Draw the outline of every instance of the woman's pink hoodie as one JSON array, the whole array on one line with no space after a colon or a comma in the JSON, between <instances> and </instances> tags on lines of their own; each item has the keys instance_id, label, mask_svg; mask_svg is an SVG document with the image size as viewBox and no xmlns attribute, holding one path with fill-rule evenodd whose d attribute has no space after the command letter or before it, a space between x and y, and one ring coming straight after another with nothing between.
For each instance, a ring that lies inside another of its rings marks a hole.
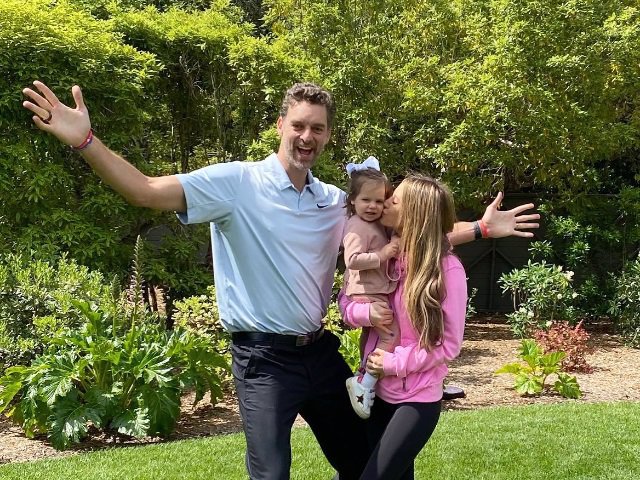
<instances>
[{"instance_id":1,"label":"woman's pink hoodie","mask_svg":"<svg viewBox=\"0 0 640 480\"><path fill-rule=\"evenodd\" d=\"M394 314L394 320L398 323L400 334L399 344L393 352L384 353L383 366L385 376L376 384L376 395L389 403L414 402L433 402L442 399L443 381L448 372L447 363L457 357L461 348L464 330L467 297L466 276L463 266L456 256L449 254L443 258L446 294L442 304L444 320L444 333L442 341L429 351L420 346L418 333L411 323L402 298L405 276L399 261L396 270L400 278L396 290L389 295L389 302ZM350 302L346 295L342 295L339 302L345 323L353 327L370 327L368 303ZM378 337L374 329L370 329L364 350L364 358L375 349Z\"/></svg>"}]
</instances>

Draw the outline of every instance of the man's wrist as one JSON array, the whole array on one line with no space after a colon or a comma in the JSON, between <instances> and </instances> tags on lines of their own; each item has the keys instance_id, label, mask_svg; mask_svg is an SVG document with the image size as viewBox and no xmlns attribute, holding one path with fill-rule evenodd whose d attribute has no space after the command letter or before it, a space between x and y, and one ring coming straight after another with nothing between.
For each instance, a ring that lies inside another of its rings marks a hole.
<instances>
[{"instance_id":1,"label":"man's wrist","mask_svg":"<svg viewBox=\"0 0 640 480\"><path fill-rule=\"evenodd\" d=\"M88 133L83 142L76 146L71 145L71 149L77 151L81 151L87 148L92 143L94 138L94 134L92 129L90 129Z\"/></svg>"}]
</instances>

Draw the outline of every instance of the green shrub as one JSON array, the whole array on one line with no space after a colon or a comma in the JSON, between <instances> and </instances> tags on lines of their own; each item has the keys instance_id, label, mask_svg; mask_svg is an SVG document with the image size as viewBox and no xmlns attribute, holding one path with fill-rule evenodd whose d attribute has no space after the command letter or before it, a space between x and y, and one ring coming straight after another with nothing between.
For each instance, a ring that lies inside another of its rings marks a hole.
<instances>
[{"instance_id":1,"label":"green shrub","mask_svg":"<svg viewBox=\"0 0 640 480\"><path fill-rule=\"evenodd\" d=\"M503 292L510 291L512 295L515 311L506 316L515 334L522 337L530 333L533 329L550 327L554 321L566 320L574 324L578 319L578 312L573 305L577 295L572 288L571 283L573 271L563 271L563 267L541 262L533 262L529 260L526 266L520 269L516 269L509 273L502 275L499 281Z\"/></svg>"},{"instance_id":2,"label":"green shrub","mask_svg":"<svg viewBox=\"0 0 640 480\"><path fill-rule=\"evenodd\" d=\"M337 271L334 277L332 301L328 307L327 313L323 321L325 328L335 334L340 340L340 352L353 372L356 372L359 368L361 363L360 340L362 333L362 329L353 329L344 324L342 318L337 301L338 294L344 283L344 275Z\"/></svg>"},{"instance_id":3,"label":"green shrub","mask_svg":"<svg viewBox=\"0 0 640 480\"><path fill-rule=\"evenodd\" d=\"M63 102L72 104L71 85L81 85L95 132L103 141L147 175L164 175L193 170L212 163L245 158L250 144L275 122L281 93L296 77L297 62L277 52L266 39L253 37L251 26L242 22L240 10L225 1L207 1L95 0L8 0L0 2L0 70L8 73L0 78L0 121L2 128L0 143L0 250L31 249L51 255L64 251L80 263L110 274L125 273L136 236L154 225L169 224L175 234L158 249L156 260L148 259L147 279L170 289L173 299L200 293L212 277L193 255L185 258L182 254L199 249L207 229L202 226L196 235L179 227L173 215L131 207L92 172L81 158L51 136L34 128L29 114L22 106L21 90L35 79L43 80ZM191 8L207 4L208 9ZM166 262L169 257L180 261Z\"/></svg>"},{"instance_id":4,"label":"green shrub","mask_svg":"<svg viewBox=\"0 0 640 480\"><path fill-rule=\"evenodd\" d=\"M615 286L610 273L620 271L640 245L640 189L623 185L623 181L616 181L612 187L615 194L605 195L579 195L568 198L557 197L540 207L545 223L545 242L532 242L531 248L534 258L563 266L567 269L575 272L574 289L578 295L574 304L587 322L592 318L606 316L609 302L614 296Z\"/></svg>"},{"instance_id":5,"label":"green shrub","mask_svg":"<svg viewBox=\"0 0 640 480\"><path fill-rule=\"evenodd\" d=\"M139 438L150 435L166 436L173 430L180 411L181 394L188 390L195 390L196 404L209 390L213 405L221 395L219 369L228 369L228 364L214 348L209 338L179 326L171 332L167 331L157 315L149 312L143 303L138 261L140 242L137 243L132 288L122 296L118 308L112 311L85 302L71 300L84 322L78 328L67 328L53 335L45 352L34 360L31 366L11 366L0 380L0 413L6 411L8 416L21 426L29 437L46 432L54 448L63 449L87 436L90 426Z\"/></svg>"},{"instance_id":6,"label":"green shrub","mask_svg":"<svg viewBox=\"0 0 640 480\"><path fill-rule=\"evenodd\" d=\"M42 352L48 338L60 332L64 327L77 327L84 318L81 312L75 306L74 301L98 302L106 306L113 303L113 288L105 283L105 279L101 274L78 264L64 255L59 260L49 263L33 255L15 254L0 255L0 370L4 367L17 364L27 364L37 354Z\"/></svg>"},{"instance_id":7,"label":"green shrub","mask_svg":"<svg viewBox=\"0 0 640 480\"><path fill-rule=\"evenodd\" d=\"M339 350L347 364L354 373L359 370L362 362L361 351L361 341L362 329L345 329L340 332L334 332L339 337L341 345Z\"/></svg>"},{"instance_id":8,"label":"green shrub","mask_svg":"<svg viewBox=\"0 0 640 480\"><path fill-rule=\"evenodd\" d=\"M615 318L616 324L629 345L636 347L640 347L640 255L635 261L629 262L622 273L615 282L616 286L616 291L615 296L610 305L609 311Z\"/></svg>"},{"instance_id":9,"label":"green shrub","mask_svg":"<svg viewBox=\"0 0 640 480\"><path fill-rule=\"evenodd\" d=\"M118 151L127 150L129 159L140 164L142 159L135 149L134 139L142 134L145 122L149 120L148 100L144 92L157 77L160 66L154 57L125 45L109 23L95 19L69 1L52 2L45 0L3 0L0 5L0 71L6 72L0 80L2 134L0 140L0 248L6 251L31 250L50 254L65 251L81 263L103 271L120 272L125 271L141 216L148 219L156 214L129 207L120 197L94 175L81 158L52 136L37 130L31 124L31 115L22 106L22 89L38 78L47 83L63 102L71 102L71 85L78 84L82 86L94 129L101 139Z\"/></svg>"},{"instance_id":10,"label":"green shrub","mask_svg":"<svg viewBox=\"0 0 640 480\"><path fill-rule=\"evenodd\" d=\"M206 294L197 296L189 297L175 302L174 320L175 324L186 329L206 336L210 339L217 352L225 354L230 361L230 334L223 328L219 318L215 287L209 286Z\"/></svg>"},{"instance_id":11,"label":"green shrub","mask_svg":"<svg viewBox=\"0 0 640 480\"><path fill-rule=\"evenodd\" d=\"M175 308L174 319L176 325L181 325L193 330L212 335L216 335L222 328L219 318L215 287L211 285L207 289L207 293L202 295L185 298L175 302L174 307Z\"/></svg>"},{"instance_id":12,"label":"green shrub","mask_svg":"<svg viewBox=\"0 0 640 480\"><path fill-rule=\"evenodd\" d=\"M545 382L550 375L556 375L557 379L552 388L565 398L578 398L582 395L576 378L565 373L561 372L561 363L567 354L563 352L551 352L544 354L541 348L533 339L523 339L518 355L526 364L515 363L506 364L495 372L495 374L511 374L515 376L514 388L520 395L540 395L546 387Z\"/></svg>"}]
</instances>

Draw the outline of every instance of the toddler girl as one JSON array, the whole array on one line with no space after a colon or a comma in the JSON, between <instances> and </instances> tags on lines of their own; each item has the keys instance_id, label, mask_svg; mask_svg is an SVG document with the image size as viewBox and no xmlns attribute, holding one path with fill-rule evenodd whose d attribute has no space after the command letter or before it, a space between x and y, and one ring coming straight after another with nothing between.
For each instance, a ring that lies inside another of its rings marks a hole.
<instances>
[{"instance_id":1,"label":"toddler girl","mask_svg":"<svg viewBox=\"0 0 640 480\"><path fill-rule=\"evenodd\" d=\"M343 241L346 270L345 275L345 294L353 301L364 303L381 303L389 309L388 294L394 291L397 283L387 275L388 260L397 255L399 250L398 240L394 239L390 241L385 229L378 221L382 214L384 202L391 193L391 187L385 175L380 172L378 159L370 157L361 164L347 164L347 172L350 176L349 191L346 201L347 219ZM346 383L352 405L357 414L362 418L368 418L373 397L373 390L378 378L368 373L347 379ZM379 336L378 348L391 353L397 343L397 329L394 321L386 325L373 325Z\"/></svg>"}]
</instances>

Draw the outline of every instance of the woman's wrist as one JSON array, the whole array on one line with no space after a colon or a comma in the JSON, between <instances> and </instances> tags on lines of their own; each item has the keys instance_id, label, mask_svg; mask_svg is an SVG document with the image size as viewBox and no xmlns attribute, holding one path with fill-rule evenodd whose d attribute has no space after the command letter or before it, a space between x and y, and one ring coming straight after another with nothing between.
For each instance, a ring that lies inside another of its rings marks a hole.
<instances>
[{"instance_id":1,"label":"woman's wrist","mask_svg":"<svg viewBox=\"0 0 640 480\"><path fill-rule=\"evenodd\" d=\"M488 238L489 236L489 232L487 227L483 220L478 220L474 222L473 223L474 235L474 239L477 240L483 238Z\"/></svg>"}]
</instances>

